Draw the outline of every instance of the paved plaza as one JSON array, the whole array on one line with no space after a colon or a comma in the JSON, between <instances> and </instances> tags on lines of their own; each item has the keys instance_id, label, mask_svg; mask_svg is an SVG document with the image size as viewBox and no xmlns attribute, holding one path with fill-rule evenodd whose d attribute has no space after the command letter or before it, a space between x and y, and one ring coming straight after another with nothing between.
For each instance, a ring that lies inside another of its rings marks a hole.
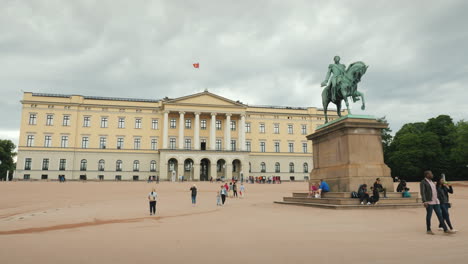
<instances>
[{"instance_id":1,"label":"paved plaza","mask_svg":"<svg viewBox=\"0 0 468 264\"><path fill-rule=\"evenodd\" d=\"M189 189L193 183L98 182L9 182L0 184L0 258L2 263L216 263L392 263L400 262L417 263L464 263L468 257L468 182L455 183L451 213L452 221L459 232L454 235L445 235L438 230L435 236L425 235L425 212L424 208L386 210L332 210L274 204L275 200L306 189L306 182L275 184L247 184L245 199L228 199L224 207L216 206L216 194L221 184L203 182L197 183L198 191L197 207L192 207ZM156 187L159 197L156 216L149 216L147 196L152 187ZM411 190L418 191L418 183L410 183ZM437 222L434 215L432 227L435 231Z\"/></svg>"}]
</instances>

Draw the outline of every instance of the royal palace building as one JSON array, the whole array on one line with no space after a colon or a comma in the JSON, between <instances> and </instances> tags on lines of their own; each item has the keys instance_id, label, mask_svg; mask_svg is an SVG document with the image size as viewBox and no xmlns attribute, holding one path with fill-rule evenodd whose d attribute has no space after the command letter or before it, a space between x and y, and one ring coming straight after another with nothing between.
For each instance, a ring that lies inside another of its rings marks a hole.
<instances>
[{"instance_id":1,"label":"royal palace building","mask_svg":"<svg viewBox=\"0 0 468 264\"><path fill-rule=\"evenodd\" d=\"M68 180L144 180L151 176L159 176L160 180L181 179L200 181L219 178L226 179L246 177L280 176L283 181L293 177L297 180L305 180L312 168L312 146L305 136L313 133L316 127L324 123L324 111L314 107L253 106L219 96L206 91L174 99L168 98L157 100L32 93L25 92L22 102L22 110L16 179L57 179L62 175Z\"/></svg>"}]
</instances>

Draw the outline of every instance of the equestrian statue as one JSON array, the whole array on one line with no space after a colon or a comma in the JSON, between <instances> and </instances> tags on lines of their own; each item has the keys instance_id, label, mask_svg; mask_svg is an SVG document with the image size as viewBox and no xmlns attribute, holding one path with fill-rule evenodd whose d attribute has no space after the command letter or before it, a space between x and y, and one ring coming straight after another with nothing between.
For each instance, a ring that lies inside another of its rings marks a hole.
<instances>
[{"instance_id":1,"label":"equestrian statue","mask_svg":"<svg viewBox=\"0 0 468 264\"><path fill-rule=\"evenodd\" d=\"M349 65L347 69L345 65L340 63L340 57L335 55L334 60L335 63L329 65L327 74L325 80L321 83L321 87L325 87L322 93L322 100L325 117L325 123L328 123L327 109L330 102L334 103L337 107L337 113L341 118L341 106L342 100L344 100L347 108L348 114L352 114L349 106L348 97L352 98L353 102L358 102L361 98L362 102L361 110L365 110L365 102L363 93L357 91L357 85L369 66L366 66L362 61L355 62Z\"/></svg>"}]
</instances>

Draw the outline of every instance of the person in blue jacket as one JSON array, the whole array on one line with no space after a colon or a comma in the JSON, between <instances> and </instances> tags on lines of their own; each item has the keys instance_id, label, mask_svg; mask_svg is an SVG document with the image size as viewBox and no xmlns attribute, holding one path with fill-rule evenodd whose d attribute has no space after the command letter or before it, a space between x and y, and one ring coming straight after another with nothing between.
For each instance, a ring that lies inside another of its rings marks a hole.
<instances>
[{"instance_id":1,"label":"person in blue jacket","mask_svg":"<svg viewBox=\"0 0 468 264\"><path fill-rule=\"evenodd\" d=\"M319 197L317 198L321 198L322 193L329 192L330 190L329 185L322 179L320 179L320 183L318 193Z\"/></svg>"}]
</instances>

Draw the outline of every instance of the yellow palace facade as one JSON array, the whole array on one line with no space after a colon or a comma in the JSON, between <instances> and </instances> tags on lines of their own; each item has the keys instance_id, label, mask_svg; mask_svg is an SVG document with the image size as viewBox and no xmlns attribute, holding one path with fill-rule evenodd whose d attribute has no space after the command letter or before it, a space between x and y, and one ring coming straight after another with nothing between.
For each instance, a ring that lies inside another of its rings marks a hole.
<instances>
[{"instance_id":1,"label":"yellow palace facade","mask_svg":"<svg viewBox=\"0 0 468 264\"><path fill-rule=\"evenodd\" d=\"M314 107L251 106L206 91L178 98L156 100L31 93L26 91L23 96L17 167L15 178L28 180L47 179L57 179L61 176L69 180L145 180L152 176L158 176L162 180L184 180L202 181L218 178L222 179L278 176L284 181L293 177L297 180L305 179L312 168L312 144L306 140L306 135L313 133L315 128L324 122L323 111Z\"/></svg>"}]
</instances>

